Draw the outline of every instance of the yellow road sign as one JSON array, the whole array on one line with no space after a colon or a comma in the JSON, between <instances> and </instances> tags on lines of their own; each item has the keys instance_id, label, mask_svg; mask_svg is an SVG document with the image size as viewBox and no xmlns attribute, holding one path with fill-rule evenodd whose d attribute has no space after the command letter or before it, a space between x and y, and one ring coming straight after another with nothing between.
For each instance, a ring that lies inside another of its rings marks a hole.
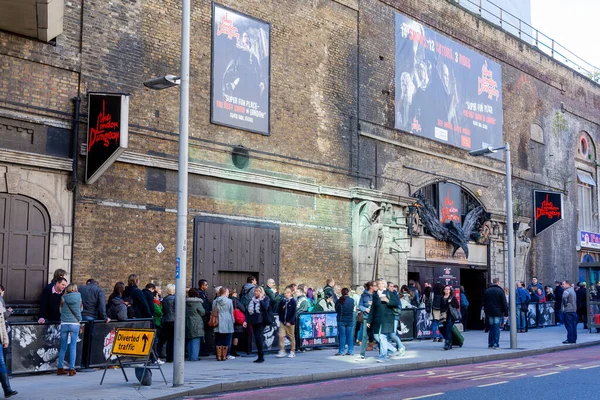
<instances>
[{"instance_id":1,"label":"yellow road sign","mask_svg":"<svg viewBox=\"0 0 600 400\"><path fill-rule=\"evenodd\" d=\"M125 356L123 355L141 357L149 355L155 335L155 329L143 329L119 328L116 332L111 354Z\"/></svg>"}]
</instances>

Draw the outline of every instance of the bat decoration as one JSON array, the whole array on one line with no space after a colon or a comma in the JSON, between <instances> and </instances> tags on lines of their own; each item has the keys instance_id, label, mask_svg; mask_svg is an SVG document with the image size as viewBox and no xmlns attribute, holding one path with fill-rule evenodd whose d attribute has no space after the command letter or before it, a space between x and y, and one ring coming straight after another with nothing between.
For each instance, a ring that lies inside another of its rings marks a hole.
<instances>
[{"instance_id":1,"label":"bat decoration","mask_svg":"<svg viewBox=\"0 0 600 400\"><path fill-rule=\"evenodd\" d=\"M462 226L453 221L443 224L440 221L437 210L427 201L422 193L417 193L415 205L418 214L424 226L435 239L448 242L453 245L453 257L459 248L462 248L467 259L469 255L468 246L468 242L473 234L477 233L475 230L479 219L486 214L483 207L479 206L471 210L466 216Z\"/></svg>"}]
</instances>

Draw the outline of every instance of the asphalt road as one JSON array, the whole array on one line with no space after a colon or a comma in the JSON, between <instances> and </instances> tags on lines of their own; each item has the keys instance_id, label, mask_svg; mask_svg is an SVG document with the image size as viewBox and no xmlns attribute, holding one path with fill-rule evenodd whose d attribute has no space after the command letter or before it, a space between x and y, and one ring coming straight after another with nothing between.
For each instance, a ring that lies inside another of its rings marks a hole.
<instances>
[{"instance_id":1,"label":"asphalt road","mask_svg":"<svg viewBox=\"0 0 600 400\"><path fill-rule=\"evenodd\" d=\"M406 400L427 399L461 400L502 399L540 399L545 397L584 400L600 399L600 346L557 352L531 357L460 366L377 375L307 384L189 398L194 399L216 398L221 399L247 399L252 398L280 400L285 399L361 399L367 397L371 399L402 399Z\"/></svg>"}]
</instances>

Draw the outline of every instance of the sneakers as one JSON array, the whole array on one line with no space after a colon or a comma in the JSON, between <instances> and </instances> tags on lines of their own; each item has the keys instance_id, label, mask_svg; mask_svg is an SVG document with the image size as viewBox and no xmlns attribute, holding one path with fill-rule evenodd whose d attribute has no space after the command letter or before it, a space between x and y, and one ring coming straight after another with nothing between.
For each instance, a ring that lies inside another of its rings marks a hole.
<instances>
[{"instance_id":1,"label":"sneakers","mask_svg":"<svg viewBox=\"0 0 600 400\"><path fill-rule=\"evenodd\" d=\"M365 356L360 354L358 355L357 355L355 359L358 360L365 360Z\"/></svg>"},{"instance_id":2,"label":"sneakers","mask_svg":"<svg viewBox=\"0 0 600 400\"><path fill-rule=\"evenodd\" d=\"M384 358L378 358L377 361L379 363L385 363L386 361L386 359Z\"/></svg>"},{"instance_id":3,"label":"sneakers","mask_svg":"<svg viewBox=\"0 0 600 400\"><path fill-rule=\"evenodd\" d=\"M161 365L166 363L164 362L166 361L160 360L162 359L157 359L157 364Z\"/></svg>"},{"instance_id":4,"label":"sneakers","mask_svg":"<svg viewBox=\"0 0 600 400\"><path fill-rule=\"evenodd\" d=\"M235 356L230 355L226 357L227 360L231 360L235 359Z\"/></svg>"},{"instance_id":5,"label":"sneakers","mask_svg":"<svg viewBox=\"0 0 600 400\"><path fill-rule=\"evenodd\" d=\"M286 357L286 352L284 351L279 351L277 355L276 356L277 358L281 358Z\"/></svg>"},{"instance_id":6,"label":"sneakers","mask_svg":"<svg viewBox=\"0 0 600 400\"><path fill-rule=\"evenodd\" d=\"M295 352L291 351L288 356L288 358L294 358L295 356Z\"/></svg>"}]
</instances>

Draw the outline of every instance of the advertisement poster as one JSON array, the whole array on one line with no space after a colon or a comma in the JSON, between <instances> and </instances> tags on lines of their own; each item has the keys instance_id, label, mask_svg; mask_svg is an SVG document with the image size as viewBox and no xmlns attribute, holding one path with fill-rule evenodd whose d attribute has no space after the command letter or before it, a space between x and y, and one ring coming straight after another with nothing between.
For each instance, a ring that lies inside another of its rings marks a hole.
<instances>
[{"instance_id":1,"label":"advertisement poster","mask_svg":"<svg viewBox=\"0 0 600 400\"><path fill-rule=\"evenodd\" d=\"M539 234L556 223L562 220L563 202L561 193L534 190L534 213L535 217L534 222L534 236Z\"/></svg>"},{"instance_id":2,"label":"advertisement poster","mask_svg":"<svg viewBox=\"0 0 600 400\"><path fill-rule=\"evenodd\" d=\"M580 246L585 248L596 249L600 249L600 234L591 232L584 231L580 231Z\"/></svg>"},{"instance_id":3,"label":"advertisement poster","mask_svg":"<svg viewBox=\"0 0 600 400\"><path fill-rule=\"evenodd\" d=\"M430 320L430 313L427 312L425 308L417 308L416 311L416 338L420 339L424 339L432 337L432 320Z\"/></svg>"},{"instance_id":4,"label":"advertisement poster","mask_svg":"<svg viewBox=\"0 0 600 400\"><path fill-rule=\"evenodd\" d=\"M502 101L501 66L490 59L403 15L396 13L395 26L395 128L401 130L456 146L471 150L489 146L498 147L502 145L502 130L503 120ZM501 153L495 153L492 157L501 158Z\"/></svg>"},{"instance_id":5,"label":"advertisement poster","mask_svg":"<svg viewBox=\"0 0 600 400\"><path fill-rule=\"evenodd\" d=\"M241 129L266 135L270 135L270 24L266 22L214 3L213 4L212 35L212 77L211 100L211 122L217 124Z\"/></svg>"},{"instance_id":6,"label":"advertisement poster","mask_svg":"<svg viewBox=\"0 0 600 400\"><path fill-rule=\"evenodd\" d=\"M92 185L102 174L121 154L128 146L128 120L129 96L121 94L99 93L88 93L88 133L85 182Z\"/></svg>"},{"instance_id":7,"label":"advertisement poster","mask_svg":"<svg viewBox=\"0 0 600 400\"><path fill-rule=\"evenodd\" d=\"M460 267L456 266L434 266L434 279L435 283L440 283L445 286L448 285L452 286L454 288L460 288Z\"/></svg>"},{"instance_id":8,"label":"advertisement poster","mask_svg":"<svg viewBox=\"0 0 600 400\"><path fill-rule=\"evenodd\" d=\"M415 337L415 309L403 309L399 321L398 332L401 340L413 340Z\"/></svg>"},{"instance_id":9,"label":"advertisement poster","mask_svg":"<svg viewBox=\"0 0 600 400\"><path fill-rule=\"evenodd\" d=\"M299 329L300 347L320 346L321 345L337 344L337 337L338 333L337 322L337 316L335 312L330 312L326 313L303 313L298 316Z\"/></svg>"},{"instance_id":10,"label":"advertisement poster","mask_svg":"<svg viewBox=\"0 0 600 400\"><path fill-rule=\"evenodd\" d=\"M438 186L439 205L440 215L440 222L443 224L451 222L461 225L461 215L462 205L461 188L457 185L445 183L439 183Z\"/></svg>"}]
</instances>

